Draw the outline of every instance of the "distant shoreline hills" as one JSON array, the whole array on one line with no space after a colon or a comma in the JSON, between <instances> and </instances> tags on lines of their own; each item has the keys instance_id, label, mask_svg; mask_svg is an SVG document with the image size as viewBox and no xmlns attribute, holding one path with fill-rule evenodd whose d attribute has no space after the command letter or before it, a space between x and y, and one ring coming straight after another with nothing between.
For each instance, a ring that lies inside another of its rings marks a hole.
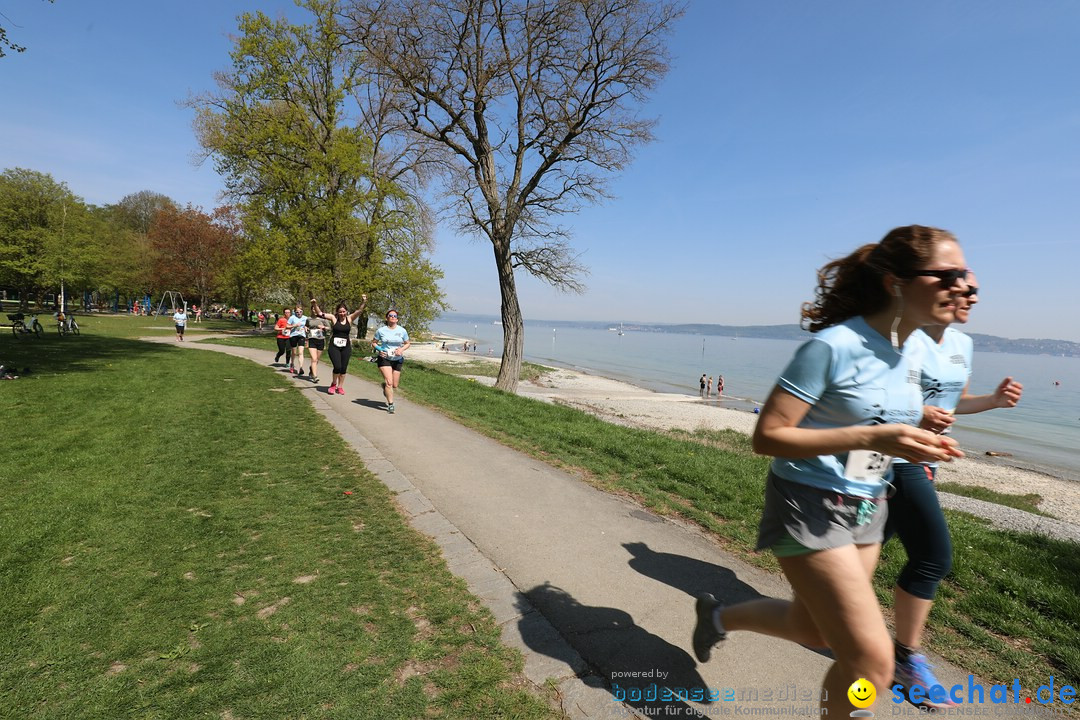
<instances>
[{"instance_id":1,"label":"distant shoreline hills","mask_svg":"<svg viewBox=\"0 0 1080 720\"><path fill-rule=\"evenodd\" d=\"M801 341L809 338L809 333L803 330L796 324L737 326L710 324L662 324L591 321L552 321L526 319L526 325L542 325L555 328L564 327L604 330L621 329L625 332L661 332L737 338L775 339ZM968 333L972 339L975 351L1036 355L1046 355L1080 357L1080 343L1051 339L1012 339L977 333ZM497 318L485 316L449 314L443 317L449 321L470 323L477 322L490 326Z\"/></svg>"}]
</instances>

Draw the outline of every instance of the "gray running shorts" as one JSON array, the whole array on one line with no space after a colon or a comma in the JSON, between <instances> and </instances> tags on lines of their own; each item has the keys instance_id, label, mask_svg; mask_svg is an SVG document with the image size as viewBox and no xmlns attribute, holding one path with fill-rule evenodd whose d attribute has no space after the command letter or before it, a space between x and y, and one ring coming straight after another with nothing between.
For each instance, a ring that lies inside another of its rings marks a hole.
<instances>
[{"instance_id":1,"label":"gray running shorts","mask_svg":"<svg viewBox=\"0 0 1080 720\"><path fill-rule=\"evenodd\" d=\"M764 511L759 527L757 549L761 550L789 542L789 538L810 551L825 550L852 544L863 545L882 542L888 512L886 498L866 498L844 495L783 479L770 471L767 479Z\"/></svg>"}]
</instances>

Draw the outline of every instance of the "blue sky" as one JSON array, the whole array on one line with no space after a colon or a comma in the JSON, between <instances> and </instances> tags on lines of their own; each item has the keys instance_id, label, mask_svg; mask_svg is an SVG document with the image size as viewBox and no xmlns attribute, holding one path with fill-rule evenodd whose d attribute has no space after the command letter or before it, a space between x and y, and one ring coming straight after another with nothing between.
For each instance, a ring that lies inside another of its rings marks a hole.
<instances>
[{"instance_id":1,"label":"blue sky","mask_svg":"<svg viewBox=\"0 0 1080 720\"><path fill-rule=\"evenodd\" d=\"M585 295L564 295L530 278L518 278L526 318L748 324L796 323L800 304L812 297L816 268L901 224L920 223L952 229L978 273L982 299L966 330L1012 337L1051 337L1080 341L1074 290L1080 258L1080 4L1072 0L917 0L898 4L857 0L692 0L671 41L674 67L642 113L660 118L656 142L640 150L633 164L610 185L616 198L566 219L590 272ZM0 167L26 167L52 174L89 202L105 205L144 188L210 208L221 185L209 164L197 168L190 161L198 149L182 99L213 88L212 72L226 69L236 15L247 10L298 15L291 2L226 0L178 2L0 0L5 25L28 52L0 59ZM444 290L456 311L497 314L499 297L491 249L481 241L458 236L447 226L439 229L435 261L445 272Z\"/></svg>"}]
</instances>

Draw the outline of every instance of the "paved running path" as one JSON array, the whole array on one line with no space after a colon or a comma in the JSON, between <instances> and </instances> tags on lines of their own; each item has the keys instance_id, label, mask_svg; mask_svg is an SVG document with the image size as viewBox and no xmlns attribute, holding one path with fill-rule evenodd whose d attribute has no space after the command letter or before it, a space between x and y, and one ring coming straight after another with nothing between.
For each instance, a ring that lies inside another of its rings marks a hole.
<instances>
[{"instance_id":1,"label":"paved running path","mask_svg":"<svg viewBox=\"0 0 1080 720\"><path fill-rule=\"evenodd\" d=\"M520 648L526 658L525 675L538 686L553 681L570 718L629 717L704 717L747 714L802 714L817 706L818 687L829 661L821 655L793 644L750 633L734 633L703 666L692 658L689 640L693 626L692 595L707 590L726 602L762 595L788 598L789 590L782 578L751 567L726 553L696 529L655 515L633 502L593 489L579 478L502 445L408 400L409 371L406 366L394 416L386 413L380 386L350 375L345 396L327 396L325 382L294 381L391 490L414 526L440 543L449 566L493 612L506 644ZM654 685L671 688L708 688L733 693L734 700L708 703L616 702L615 684L624 692L647 691ZM185 349L221 351L270 366L274 351L185 343ZM889 690L879 688L878 714L916 716L914 707L892 705ZM967 673L941 663L938 676L947 684L966 682Z\"/></svg>"}]
</instances>

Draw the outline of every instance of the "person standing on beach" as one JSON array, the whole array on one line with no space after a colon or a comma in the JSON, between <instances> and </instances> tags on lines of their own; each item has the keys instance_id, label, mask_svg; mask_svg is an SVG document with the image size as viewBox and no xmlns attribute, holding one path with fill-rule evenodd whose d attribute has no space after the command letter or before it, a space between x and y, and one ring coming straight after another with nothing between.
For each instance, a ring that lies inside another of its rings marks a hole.
<instances>
[{"instance_id":1,"label":"person standing on beach","mask_svg":"<svg viewBox=\"0 0 1080 720\"><path fill-rule=\"evenodd\" d=\"M711 396L713 380L711 376L709 376L706 383L705 397L708 398Z\"/></svg>"},{"instance_id":2,"label":"person standing on beach","mask_svg":"<svg viewBox=\"0 0 1080 720\"><path fill-rule=\"evenodd\" d=\"M889 514L885 531L885 541L896 535L904 546L908 559L894 585L895 635L894 645L896 667L893 684L902 685L908 693L913 686L924 687L924 696L930 687L940 684L921 649L922 635L940 582L952 568L952 542L946 519L941 508L934 484L937 472L937 463L909 463L897 458L893 463L893 493L888 500ZM1024 388L1010 377L1004 378L993 394L976 396L968 394L974 346L970 337L946 325L933 325L924 328L925 333L911 338L924 344L921 383L925 405L921 427L940 433L948 432L957 415L1017 406ZM966 289L956 301L955 322L966 323L972 306L979 301L975 275L969 273ZM918 704L930 709L956 706L952 701L934 702L927 698Z\"/></svg>"},{"instance_id":3,"label":"person standing on beach","mask_svg":"<svg viewBox=\"0 0 1080 720\"><path fill-rule=\"evenodd\" d=\"M178 341L183 341L186 324L188 317L185 308L180 308L174 313L173 318Z\"/></svg>"},{"instance_id":4,"label":"person standing on beach","mask_svg":"<svg viewBox=\"0 0 1080 720\"><path fill-rule=\"evenodd\" d=\"M345 394L343 387L348 366L351 356L351 346L350 337L352 324L356 319L366 308L367 294L362 294L362 302L359 308L350 313L344 302L339 302L336 307L334 316L320 310L315 298L311 298L312 316L322 318L330 322L330 342L327 351L333 366L332 382L327 390L328 394Z\"/></svg>"},{"instance_id":5,"label":"person standing on beach","mask_svg":"<svg viewBox=\"0 0 1080 720\"><path fill-rule=\"evenodd\" d=\"M700 397L704 397L705 390L706 384L706 375L703 373L699 381L700 388L699 393Z\"/></svg>"},{"instance_id":6,"label":"person standing on beach","mask_svg":"<svg viewBox=\"0 0 1080 720\"><path fill-rule=\"evenodd\" d=\"M718 399L723 396L724 384L724 380L723 376L718 374L717 381L717 395Z\"/></svg>"},{"instance_id":7,"label":"person standing on beach","mask_svg":"<svg viewBox=\"0 0 1080 720\"><path fill-rule=\"evenodd\" d=\"M924 326L951 322L957 297L966 289L964 255L952 233L918 225L891 230L879 243L864 245L847 257L828 263L819 271L815 301L804 305L801 318L815 336L801 346L779 378L762 410L753 438L754 452L774 456L766 482L765 505L759 529L758 549L771 548L794 592L793 601L765 598L723 607L710 593L697 596L692 647L699 662L709 661L712 647L734 630L753 631L815 647L830 647L835 660L824 678L821 707L831 717L846 716L852 709L846 690L862 677L878 688L888 688L894 669L892 642L871 581L879 555L887 512L884 500L892 455L917 462L945 461L962 456L954 440L917 427L922 414L918 346L908 340Z\"/></svg>"},{"instance_id":8,"label":"person standing on beach","mask_svg":"<svg viewBox=\"0 0 1080 720\"><path fill-rule=\"evenodd\" d=\"M400 314L392 308L386 315L386 324L378 329L373 337L372 344L377 353L377 364L384 379L383 390L387 403L387 411L391 414L395 413L394 392L399 384L404 361L404 352L412 345L406 329L398 324Z\"/></svg>"}]
</instances>

